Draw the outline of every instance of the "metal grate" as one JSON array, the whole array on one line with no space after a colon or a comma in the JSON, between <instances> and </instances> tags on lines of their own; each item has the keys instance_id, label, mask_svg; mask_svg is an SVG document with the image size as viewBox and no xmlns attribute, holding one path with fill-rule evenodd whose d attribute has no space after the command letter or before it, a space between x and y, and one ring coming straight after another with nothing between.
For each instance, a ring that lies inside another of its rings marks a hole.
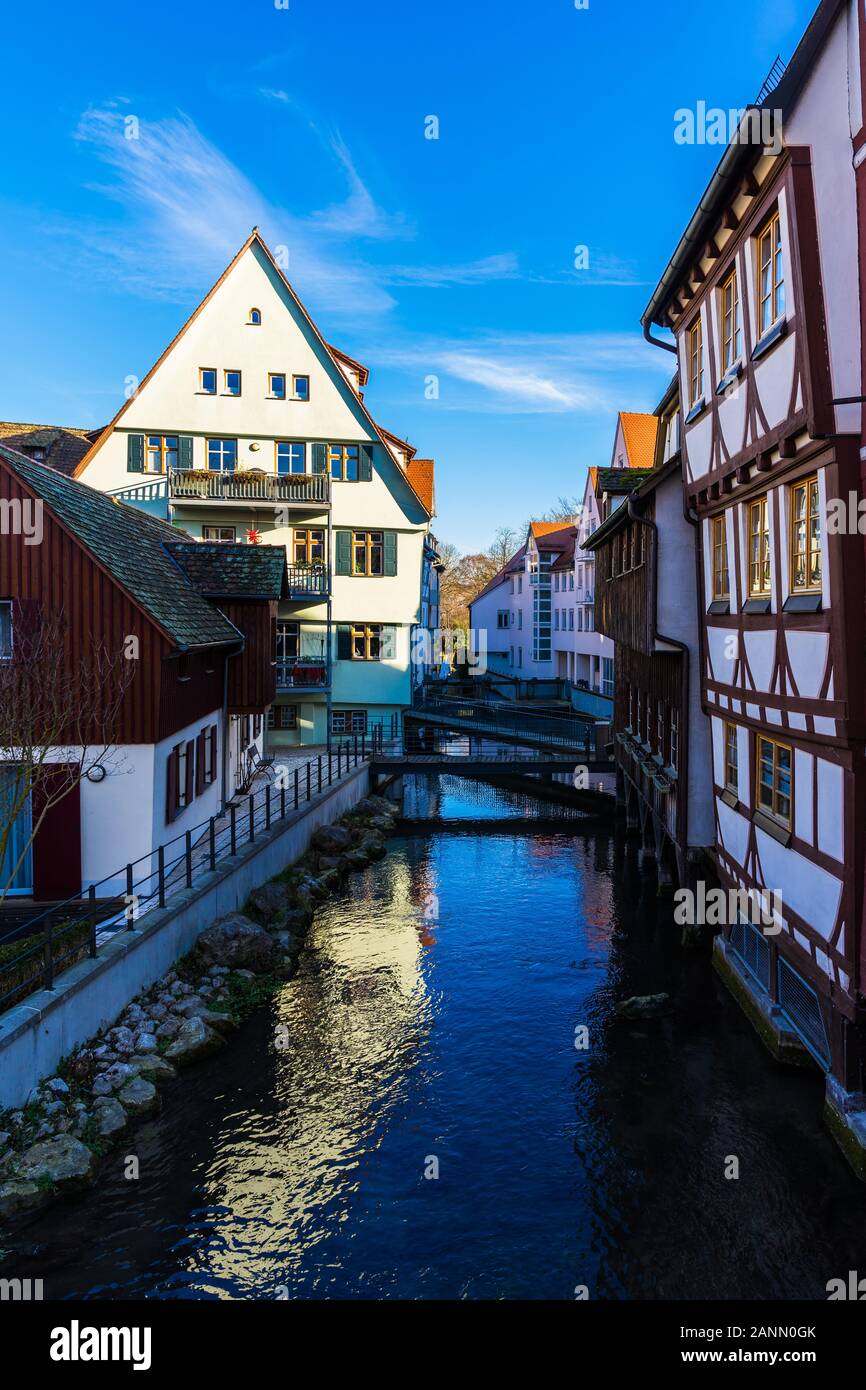
<instances>
[{"instance_id":1,"label":"metal grate","mask_svg":"<svg viewBox=\"0 0 866 1390\"><path fill-rule=\"evenodd\" d=\"M778 1002L783 1015L814 1058L825 1071L830 1067L830 1049L817 992L781 957L778 963Z\"/></svg>"},{"instance_id":2,"label":"metal grate","mask_svg":"<svg viewBox=\"0 0 866 1390\"><path fill-rule=\"evenodd\" d=\"M786 70L786 65L781 59L780 55L777 55L757 96L755 104L760 106L775 89L778 85Z\"/></svg>"},{"instance_id":3,"label":"metal grate","mask_svg":"<svg viewBox=\"0 0 866 1390\"><path fill-rule=\"evenodd\" d=\"M753 924L748 922L736 922L732 928L730 938L731 947L744 966L765 992L769 992L770 984L770 951L768 941L761 931Z\"/></svg>"}]
</instances>

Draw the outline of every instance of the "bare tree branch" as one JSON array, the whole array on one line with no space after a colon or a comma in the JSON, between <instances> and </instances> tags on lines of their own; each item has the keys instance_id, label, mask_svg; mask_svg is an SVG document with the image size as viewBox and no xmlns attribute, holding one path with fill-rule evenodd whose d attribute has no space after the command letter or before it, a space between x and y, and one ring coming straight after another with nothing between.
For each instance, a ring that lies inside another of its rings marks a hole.
<instances>
[{"instance_id":1,"label":"bare tree branch","mask_svg":"<svg viewBox=\"0 0 866 1390\"><path fill-rule=\"evenodd\" d=\"M127 660L123 648L113 653L104 642L93 640L88 651L76 659L72 657L68 626L62 609L36 619L30 632L16 626L11 659L0 660L0 813L0 903L5 899L48 813L71 793L97 764L107 765L118 758L116 746L123 700L135 671L135 660ZM14 823L36 801L39 808L22 840L14 863L7 863Z\"/></svg>"}]
</instances>

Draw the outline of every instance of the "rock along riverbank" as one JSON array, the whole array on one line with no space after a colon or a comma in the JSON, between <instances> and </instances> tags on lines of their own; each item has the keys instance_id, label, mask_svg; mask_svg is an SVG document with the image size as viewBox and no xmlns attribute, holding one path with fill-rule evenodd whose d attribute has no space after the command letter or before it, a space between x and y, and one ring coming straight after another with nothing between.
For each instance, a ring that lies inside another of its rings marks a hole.
<instances>
[{"instance_id":1,"label":"rock along riverbank","mask_svg":"<svg viewBox=\"0 0 866 1390\"><path fill-rule=\"evenodd\" d=\"M233 913L203 930L193 949L165 977L128 1005L115 1022L62 1061L55 1075L37 1082L23 1109L0 1111L0 1220L20 1222L52 1202L96 1182L101 1161L135 1122L160 1110L162 1088L187 1067L225 1047L243 1019L269 999L293 975L317 904L341 889L347 878L386 855L386 837L393 829L398 807L384 798L371 795L335 824L317 829L306 854L276 878L251 892L243 913Z\"/></svg>"}]
</instances>

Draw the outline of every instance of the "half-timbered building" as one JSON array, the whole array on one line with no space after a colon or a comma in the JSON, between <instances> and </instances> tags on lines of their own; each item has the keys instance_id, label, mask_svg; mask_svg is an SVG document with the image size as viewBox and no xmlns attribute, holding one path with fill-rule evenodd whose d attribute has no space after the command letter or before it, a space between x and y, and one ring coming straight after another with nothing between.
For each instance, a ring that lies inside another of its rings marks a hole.
<instances>
[{"instance_id":1,"label":"half-timbered building","mask_svg":"<svg viewBox=\"0 0 866 1390\"><path fill-rule=\"evenodd\" d=\"M777 895L771 927L729 920L716 942L717 964L765 1036L778 1050L797 1040L829 1072L828 1095L836 1132L855 1133L864 1090L863 826L864 808L864 546L855 524L838 524L840 504L859 501L863 437L860 281L866 237L857 194L863 171L866 30L862 5L823 0L779 85L744 116L643 315L645 336L657 325L675 333L683 411L683 480L686 506L698 524L702 704L711 721L716 854L724 886ZM775 136L767 145L768 115Z\"/></svg>"},{"instance_id":2,"label":"half-timbered building","mask_svg":"<svg viewBox=\"0 0 866 1390\"><path fill-rule=\"evenodd\" d=\"M631 489L621 489L603 521L583 543L595 560L595 616L597 629L616 644L613 739L617 776L617 798L630 826L641 833L643 859L656 863L660 887L689 886L695 880L704 851L714 843L710 782L710 725L701 711L699 637L695 590L695 526L683 513L678 384L675 378L658 408L655 453L652 469L622 471L617 478Z\"/></svg>"},{"instance_id":3,"label":"half-timbered building","mask_svg":"<svg viewBox=\"0 0 866 1390\"><path fill-rule=\"evenodd\" d=\"M0 804L21 806L0 873L3 888L17 896L59 901L95 884L103 896L126 890L116 872L218 814L253 771L248 756L276 694L272 639L278 606L286 591L286 562L283 547L201 544L166 523L77 482L0 444L0 663L24 662L39 677L40 634L63 645L62 660L45 666L63 679L71 671L68 690L94 697L69 710L69 727L53 721L50 741L37 726L27 731L47 769L34 778L35 757L23 763L17 715L0 733ZM78 671L94 671L94 681L75 683ZM62 795L48 792L52 777L62 781Z\"/></svg>"}]
</instances>

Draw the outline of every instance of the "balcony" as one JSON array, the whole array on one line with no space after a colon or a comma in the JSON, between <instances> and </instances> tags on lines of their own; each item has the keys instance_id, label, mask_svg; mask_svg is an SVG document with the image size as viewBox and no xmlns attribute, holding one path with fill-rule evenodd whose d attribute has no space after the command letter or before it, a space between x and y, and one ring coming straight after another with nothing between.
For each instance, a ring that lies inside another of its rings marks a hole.
<instances>
[{"instance_id":1,"label":"balcony","mask_svg":"<svg viewBox=\"0 0 866 1390\"><path fill-rule=\"evenodd\" d=\"M169 473L169 493L172 500L195 504L208 504L226 501L239 506L304 506L318 511L330 505L330 478L325 474L276 474L253 469L235 471L173 470Z\"/></svg>"},{"instance_id":2,"label":"balcony","mask_svg":"<svg viewBox=\"0 0 866 1390\"><path fill-rule=\"evenodd\" d=\"M325 599L330 591L330 569L321 563L299 564L288 565L288 592L290 600Z\"/></svg>"},{"instance_id":3,"label":"balcony","mask_svg":"<svg viewBox=\"0 0 866 1390\"><path fill-rule=\"evenodd\" d=\"M303 690L324 691L330 686L330 671L326 658L301 657L285 662L276 662L276 679L278 691Z\"/></svg>"}]
</instances>

